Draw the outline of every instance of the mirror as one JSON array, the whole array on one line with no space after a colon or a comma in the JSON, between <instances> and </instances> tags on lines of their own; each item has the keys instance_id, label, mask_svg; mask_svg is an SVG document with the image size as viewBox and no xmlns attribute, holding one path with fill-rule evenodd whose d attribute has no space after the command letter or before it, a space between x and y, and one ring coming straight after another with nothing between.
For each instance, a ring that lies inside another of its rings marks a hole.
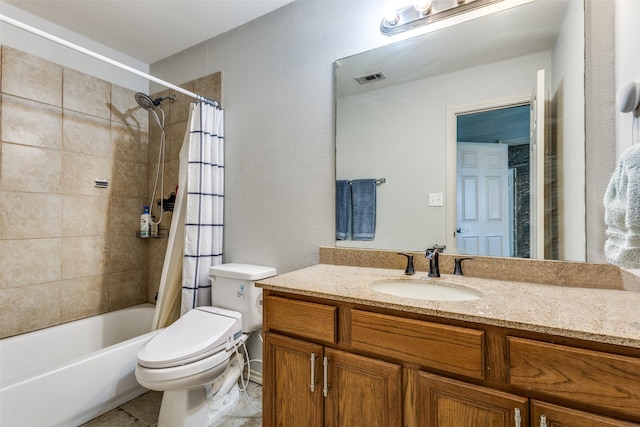
<instances>
[{"instance_id":1,"label":"mirror","mask_svg":"<svg viewBox=\"0 0 640 427\"><path fill-rule=\"evenodd\" d=\"M530 2L335 61L336 91L336 179L342 182L363 179L385 179L376 185L375 234L372 240L336 240L336 246L399 250L419 250L446 243L446 253L471 253L582 261L586 260L585 207L584 65L584 5L582 0L535 0ZM506 179L488 188L499 188L504 197L493 204L509 208L496 212L510 225L503 238L509 240L502 251L493 251L493 235L466 246L459 238L469 227L461 225L461 212L489 213L489 222L494 219L492 205L478 203L470 210L469 188L458 152L462 142L508 146L503 150L508 162ZM503 137L481 137L463 124L480 126L484 131L515 123L514 119L500 119L506 114L490 114L503 108L525 106L525 135L506 132ZM515 167L510 157L516 152L528 152L526 169ZM537 177L532 171L524 194L516 182L532 169L538 171ZM536 84L542 84L537 96L532 97ZM538 135L537 143L531 144L532 133ZM477 112L479 119L469 121ZM545 108L528 111L533 106Z\"/></svg>"}]
</instances>

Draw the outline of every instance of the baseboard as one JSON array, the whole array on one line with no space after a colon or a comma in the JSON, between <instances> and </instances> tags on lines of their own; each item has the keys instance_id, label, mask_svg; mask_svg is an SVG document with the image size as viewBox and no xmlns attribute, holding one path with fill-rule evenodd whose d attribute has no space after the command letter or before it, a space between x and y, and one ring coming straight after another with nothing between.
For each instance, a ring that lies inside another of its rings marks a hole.
<instances>
[{"instance_id":1,"label":"baseboard","mask_svg":"<svg viewBox=\"0 0 640 427\"><path fill-rule=\"evenodd\" d=\"M263 376L262 372L257 371L253 370L251 373L250 381L259 385L262 385L263 377ZM243 374L243 377L246 381L247 375L247 373L246 368Z\"/></svg>"}]
</instances>

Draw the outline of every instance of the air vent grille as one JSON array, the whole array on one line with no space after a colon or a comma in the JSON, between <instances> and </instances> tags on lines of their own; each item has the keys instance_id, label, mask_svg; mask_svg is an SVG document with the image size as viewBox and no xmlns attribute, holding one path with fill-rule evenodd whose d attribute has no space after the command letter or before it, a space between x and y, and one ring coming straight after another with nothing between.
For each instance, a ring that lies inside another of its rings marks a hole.
<instances>
[{"instance_id":1,"label":"air vent grille","mask_svg":"<svg viewBox=\"0 0 640 427\"><path fill-rule=\"evenodd\" d=\"M360 84L365 84L370 83L372 82L386 79L385 75L381 72L371 74L355 78L356 81Z\"/></svg>"}]
</instances>

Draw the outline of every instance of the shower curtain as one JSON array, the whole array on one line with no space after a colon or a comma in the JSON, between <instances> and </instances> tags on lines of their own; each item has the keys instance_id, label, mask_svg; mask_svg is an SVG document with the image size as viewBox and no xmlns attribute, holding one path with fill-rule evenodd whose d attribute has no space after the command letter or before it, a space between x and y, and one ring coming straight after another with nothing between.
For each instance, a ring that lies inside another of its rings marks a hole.
<instances>
[{"instance_id":1,"label":"shower curtain","mask_svg":"<svg viewBox=\"0 0 640 427\"><path fill-rule=\"evenodd\" d=\"M188 126L180 153L179 180L168 244L163 267L158 298L159 307L154 318L154 329L166 327L180 316L196 306L211 305L211 288L208 276L209 267L222 262L224 166L223 111L203 102L191 105Z\"/></svg>"}]
</instances>

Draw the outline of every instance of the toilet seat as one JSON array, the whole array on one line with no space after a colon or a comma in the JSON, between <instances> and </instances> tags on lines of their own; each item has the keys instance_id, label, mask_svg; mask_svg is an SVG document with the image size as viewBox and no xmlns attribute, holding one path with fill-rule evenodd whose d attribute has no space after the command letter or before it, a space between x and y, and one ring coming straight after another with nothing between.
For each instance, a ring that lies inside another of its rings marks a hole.
<instances>
[{"instance_id":1,"label":"toilet seat","mask_svg":"<svg viewBox=\"0 0 640 427\"><path fill-rule=\"evenodd\" d=\"M138 381L142 386L152 390L164 391L198 387L212 382L217 377L223 373L227 366L231 358L235 356L235 349L232 349L218 353L195 362L183 365L159 369L147 368L139 364L136 366L135 375Z\"/></svg>"},{"instance_id":2,"label":"toilet seat","mask_svg":"<svg viewBox=\"0 0 640 427\"><path fill-rule=\"evenodd\" d=\"M155 336L144 346L140 349L137 355L138 363L140 367L152 369L165 369L190 365L221 353L219 357L226 361L230 356L225 355L242 336L242 321L240 313L215 307L199 307L190 311ZM197 367L192 367L200 372L204 366ZM211 359L219 359L217 356Z\"/></svg>"}]
</instances>

